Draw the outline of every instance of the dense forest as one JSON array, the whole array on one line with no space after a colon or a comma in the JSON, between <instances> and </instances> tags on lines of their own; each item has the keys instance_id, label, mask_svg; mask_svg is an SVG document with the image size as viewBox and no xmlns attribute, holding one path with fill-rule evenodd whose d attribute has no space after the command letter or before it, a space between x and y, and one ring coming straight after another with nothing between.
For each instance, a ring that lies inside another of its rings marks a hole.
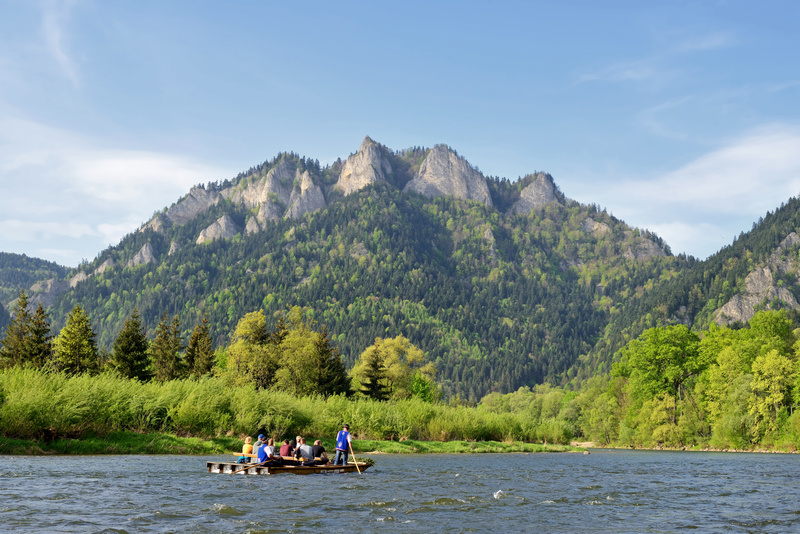
<instances>
[{"instance_id":1,"label":"dense forest","mask_svg":"<svg viewBox=\"0 0 800 534\"><path fill-rule=\"evenodd\" d=\"M79 303L94 321L100 345L108 348L133 308L138 308L151 335L161 314L177 314L182 325L193 325L206 314L216 346L225 343L241 315L262 308L272 322L279 311L292 306L310 307L314 318L330 330L348 366L377 337L404 335L436 361L445 394L477 400L488 391L512 391L524 384L565 381L578 357L590 351L617 307L625 306L629 296L680 268L686 261L670 256L635 261L622 255L639 237L621 222L594 207L576 204L557 205L530 216L505 217L492 207L442 197L432 201L414 194L403 194L388 184L375 184L360 194L347 197L299 222L285 220L269 225L263 232L181 249L168 257L171 240L187 241L225 212L242 224L247 213L239 206L223 202L167 236L148 230L127 236L119 246L100 255L98 262L117 255L119 264L149 242L162 261L133 268L114 267L77 285L50 309L56 325L61 327L69 310ZM587 216L607 224L612 231L599 237L580 229Z\"/></svg>"},{"instance_id":2,"label":"dense forest","mask_svg":"<svg viewBox=\"0 0 800 534\"><path fill-rule=\"evenodd\" d=\"M340 160L329 166L287 152L225 181L201 186L206 191L240 190L284 161L312 175L325 189L329 206L298 219L279 219L257 232L195 244L199 233L225 214L241 228L254 212L226 197L187 222L160 229L145 225L65 276L84 274L89 277L56 298L47 311L55 332L61 330L77 305L89 319L100 351L109 351L135 308L147 338L154 340L165 315L172 318L183 340L205 319L213 348L223 348L231 344L239 320L262 309L268 329L276 328L285 311L299 306L310 320L323 326L348 370L375 340L405 337L435 365L441 396L474 403L490 392L503 394L545 383L577 390L588 379L610 372L621 348L650 327L684 324L696 331L709 327L716 309L741 290L748 273L764 262L788 234L800 228L800 207L796 198L754 224L753 228L706 261L669 254L669 249L655 234L632 228L597 206L576 203L557 190L557 201L517 216L509 209L536 176L530 175L515 182L491 177L486 180L493 205L442 196L433 199L402 191L429 151L417 147L389 154L394 172L383 182L372 184L355 194L343 196L333 187L344 163ZM153 250L154 260L138 266L129 262L146 244ZM777 282L800 298L796 276L786 272ZM797 258L799 246L793 245L782 253ZM763 302L761 308L779 309L782 302ZM35 276L64 276L49 270Z\"/></svg>"}]
</instances>

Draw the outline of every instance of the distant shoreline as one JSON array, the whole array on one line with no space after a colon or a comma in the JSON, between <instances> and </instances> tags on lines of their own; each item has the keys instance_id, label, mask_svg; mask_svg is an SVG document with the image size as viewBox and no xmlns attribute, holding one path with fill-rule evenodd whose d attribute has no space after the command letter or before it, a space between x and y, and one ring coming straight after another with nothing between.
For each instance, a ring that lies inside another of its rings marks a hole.
<instances>
[{"instance_id":1,"label":"distant shoreline","mask_svg":"<svg viewBox=\"0 0 800 534\"><path fill-rule=\"evenodd\" d=\"M768 448L762 447L750 449L743 449L725 448L721 449L705 446L683 447L649 447L635 446L615 445L599 446L592 442L588 442L582 443L572 442L572 446L577 446L600 450L652 451L659 452L701 452L724 453L748 453L771 454L798 454L798 450L785 450L774 448Z\"/></svg>"},{"instance_id":2,"label":"distant shoreline","mask_svg":"<svg viewBox=\"0 0 800 534\"><path fill-rule=\"evenodd\" d=\"M133 454L150 455L165 454L188 455L208 455L231 454L242 449L243 440L238 437L223 437L211 438L185 437L163 433L113 432L103 436L95 436L79 439L58 439L49 441L0 438L0 455L32 455L36 456L59 455L86 455ZM568 445L515 442L481 441L424 441L410 440L398 441L362 440L354 439L353 445L356 456L363 454L459 454L484 453L584 452L585 448ZM321 440L328 451L334 451L333 438L313 438Z\"/></svg>"}]
</instances>

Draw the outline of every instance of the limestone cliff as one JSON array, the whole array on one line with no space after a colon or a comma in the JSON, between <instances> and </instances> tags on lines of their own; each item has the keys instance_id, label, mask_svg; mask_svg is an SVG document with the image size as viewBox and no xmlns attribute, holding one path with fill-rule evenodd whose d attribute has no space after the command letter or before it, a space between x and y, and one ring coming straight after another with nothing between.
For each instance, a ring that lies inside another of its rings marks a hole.
<instances>
[{"instance_id":1,"label":"limestone cliff","mask_svg":"<svg viewBox=\"0 0 800 534\"><path fill-rule=\"evenodd\" d=\"M146 264L155 261L155 256L153 246L149 243L145 243L135 255L128 261L128 266L136 266Z\"/></svg>"},{"instance_id":2,"label":"limestone cliff","mask_svg":"<svg viewBox=\"0 0 800 534\"><path fill-rule=\"evenodd\" d=\"M29 309L33 311L40 302L45 309L52 305L57 297L69 290L70 286L69 282L53 278L47 280L35 283L30 288L29 305ZM8 305L10 310L16 302L16 299Z\"/></svg>"},{"instance_id":3,"label":"limestone cliff","mask_svg":"<svg viewBox=\"0 0 800 534\"><path fill-rule=\"evenodd\" d=\"M771 303L776 300L781 301L787 306L797 310L800 306L792 293L786 288L778 285L775 279L777 275L791 275L799 284L798 269L799 265L795 255L784 255L785 248L800 244L800 237L795 232L791 232L780 244L765 263L748 274L744 281L744 286L741 292L735 295L714 313L714 321L722 325L727 325L738 321L743 323L750 320L762 304L767 309L771 309Z\"/></svg>"},{"instance_id":4,"label":"limestone cliff","mask_svg":"<svg viewBox=\"0 0 800 534\"><path fill-rule=\"evenodd\" d=\"M595 237L599 238L611 232L611 228L607 224L600 222L596 221L590 217L588 217L582 222L581 229L587 233L591 233Z\"/></svg>"},{"instance_id":5,"label":"limestone cliff","mask_svg":"<svg viewBox=\"0 0 800 534\"><path fill-rule=\"evenodd\" d=\"M240 229L229 215L225 214L201 232L196 241L197 244L202 244L208 241L212 241L216 239L230 239L239 233Z\"/></svg>"},{"instance_id":6,"label":"limestone cliff","mask_svg":"<svg viewBox=\"0 0 800 534\"><path fill-rule=\"evenodd\" d=\"M290 204L284 218L297 219L306 214L326 207L326 203L321 188L314 183L307 170L302 175L299 183L296 183L291 193Z\"/></svg>"},{"instance_id":7,"label":"limestone cliff","mask_svg":"<svg viewBox=\"0 0 800 534\"><path fill-rule=\"evenodd\" d=\"M384 152L384 148L366 135L357 153L347 159L342 169L336 186L346 196L356 192L373 183L380 181L385 181L392 172L391 165Z\"/></svg>"},{"instance_id":8,"label":"limestone cliff","mask_svg":"<svg viewBox=\"0 0 800 534\"><path fill-rule=\"evenodd\" d=\"M218 203L223 196L219 193L215 191L208 191L205 189L197 187L193 187L187 196L183 198L176 204L168 209L165 213L166 218L174 224L183 225L190 221L200 214L206 211L212 206Z\"/></svg>"},{"instance_id":9,"label":"limestone cliff","mask_svg":"<svg viewBox=\"0 0 800 534\"><path fill-rule=\"evenodd\" d=\"M520 194L520 198L511 206L510 211L513 214L520 214L525 215L530 214L532 210L540 208L549 203L556 203L561 204L557 190L553 181L552 177L544 173L538 173L533 181L528 186L524 188Z\"/></svg>"},{"instance_id":10,"label":"limestone cliff","mask_svg":"<svg viewBox=\"0 0 800 534\"><path fill-rule=\"evenodd\" d=\"M437 145L429 153L422 163L418 172L410 182L405 186L404 191L415 191L431 198L442 196L450 196L461 199L474 200L481 202L487 205L493 205L486 180L483 175L472 167L465 159L458 156L455 152L445 145Z\"/></svg>"}]
</instances>

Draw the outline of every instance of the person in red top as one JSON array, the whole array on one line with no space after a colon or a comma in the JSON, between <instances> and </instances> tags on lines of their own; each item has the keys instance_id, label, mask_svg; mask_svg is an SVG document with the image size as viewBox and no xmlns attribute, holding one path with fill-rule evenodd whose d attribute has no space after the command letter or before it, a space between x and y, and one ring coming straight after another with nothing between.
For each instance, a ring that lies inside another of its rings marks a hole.
<instances>
[{"instance_id":1,"label":"person in red top","mask_svg":"<svg viewBox=\"0 0 800 534\"><path fill-rule=\"evenodd\" d=\"M285 457L291 457L292 455L291 446L289 440L284 440L283 443L280 448L280 456Z\"/></svg>"}]
</instances>

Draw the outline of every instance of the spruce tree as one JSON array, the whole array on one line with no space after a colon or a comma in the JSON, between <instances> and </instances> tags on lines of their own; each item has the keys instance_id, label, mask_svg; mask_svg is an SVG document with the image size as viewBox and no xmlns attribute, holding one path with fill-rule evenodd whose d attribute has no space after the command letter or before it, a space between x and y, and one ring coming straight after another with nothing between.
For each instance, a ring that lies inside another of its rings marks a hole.
<instances>
[{"instance_id":1,"label":"spruce tree","mask_svg":"<svg viewBox=\"0 0 800 534\"><path fill-rule=\"evenodd\" d=\"M317 334L316 344L316 356L318 360L318 391L321 395L326 396L341 394L350 395L351 392L349 379L338 349L331 344L330 334L324 325L321 332Z\"/></svg>"},{"instance_id":2,"label":"spruce tree","mask_svg":"<svg viewBox=\"0 0 800 534\"><path fill-rule=\"evenodd\" d=\"M30 335L31 319L30 313L28 309L28 297L24 290L21 290L15 304L12 318L10 323L8 324L0 353L0 364L3 367L12 367L18 365L23 365L26 360L26 351L27 339Z\"/></svg>"},{"instance_id":3,"label":"spruce tree","mask_svg":"<svg viewBox=\"0 0 800 534\"><path fill-rule=\"evenodd\" d=\"M26 362L36 368L40 369L45 367L50 364L53 352L53 344L49 316L43 307L40 301L30 321L29 335L26 339L25 348L25 356Z\"/></svg>"},{"instance_id":4,"label":"spruce tree","mask_svg":"<svg viewBox=\"0 0 800 534\"><path fill-rule=\"evenodd\" d=\"M214 361L213 343L210 334L210 326L206 315L204 314L202 321L195 327L189 339L185 355L185 362L187 370L191 376L199 377L209 373L213 367Z\"/></svg>"},{"instance_id":5,"label":"spruce tree","mask_svg":"<svg viewBox=\"0 0 800 534\"><path fill-rule=\"evenodd\" d=\"M386 375L386 369L383 362L383 356L382 351L378 349L371 352L366 359L366 364L361 385L361 392L365 395L373 399L380 401L387 400L389 396L388 388L385 383Z\"/></svg>"},{"instance_id":6,"label":"spruce tree","mask_svg":"<svg viewBox=\"0 0 800 534\"><path fill-rule=\"evenodd\" d=\"M113 345L112 365L122 376L143 381L149 380L152 376L148 351L149 347L149 342L146 337L138 310L135 307L130 316L125 322Z\"/></svg>"},{"instance_id":7,"label":"spruce tree","mask_svg":"<svg viewBox=\"0 0 800 534\"><path fill-rule=\"evenodd\" d=\"M89 318L80 306L76 305L68 316L66 324L55 341L55 348L52 367L57 370L72 374L78 374L86 372L95 372L98 368L98 353L95 339L96 335L92 328Z\"/></svg>"},{"instance_id":8,"label":"spruce tree","mask_svg":"<svg viewBox=\"0 0 800 534\"><path fill-rule=\"evenodd\" d=\"M167 312L165 312L156 330L156 336L150 346L151 359L154 367L154 378L161 382L185 377L185 367L179 352L183 349L183 342L180 336L180 322L176 314L170 322Z\"/></svg>"}]
</instances>

